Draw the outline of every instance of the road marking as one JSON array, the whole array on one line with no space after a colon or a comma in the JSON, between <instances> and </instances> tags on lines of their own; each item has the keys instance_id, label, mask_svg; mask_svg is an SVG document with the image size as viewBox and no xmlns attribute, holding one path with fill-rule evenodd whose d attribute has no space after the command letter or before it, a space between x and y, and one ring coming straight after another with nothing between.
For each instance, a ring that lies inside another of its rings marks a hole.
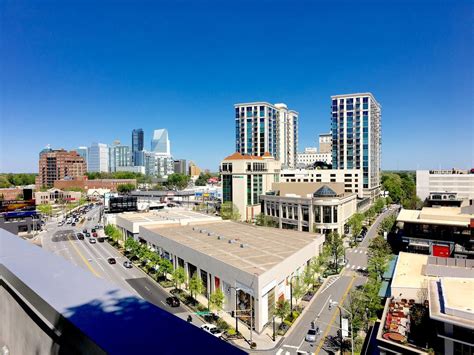
<instances>
[{"instance_id":1,"label":"road marking","mask_svg":"<svg viewBox=\"0 0 474 355\"><path fill-rule=\"evenodd\" d=\"M351 269L354 269L355 267L355 265L352 265Z\"/></svg>"},{"instance_id":2,"label":"road marking","mask_svg":"<svg viewBox=\"0 0 474 355\"><path fill-rule=\"evenodd\" d=\"M327 303L331 298L333 296L330 294L327 299L325 303L324 302L323 306L318 314L316 318L317 319L319 318L323 310L324 310Z\"/></svg>"},{"instance_id":3,"label":"road marking","mask_svg":"<svg viewBox=\"0 0 474 355\"><path fill-rule=\"evenodd\" d=\"M335 310L333 315L321 339L315 352L315 354L319 353L324 343L324 341L330 330L332 326L338 313L336 310ZM353 276L341 299L339 300L338 304L343 304L355 280L355 276Z\"/></svg>"},{"instance_id":4,"label":"road marking","mask_svg":"<svg viewBox=\"0 0 474 355\"><path fill-rule=\"evenodd\" d=\"M277 352L276 355L280 355L283 351L284 350L280 348Z\"/></svg>"},{"instance_id":5,"label":"road marking","mask_svg":"<svg viewBox=\"0 0 474 355\"><path fill-rule=\"evenodd\" d=\"M145 289L149 291L150 292L151 292L149 288L146 286L145 285Z\"/></svg>"},{"instance_id":6,"label":"road marking","mask_svg":"<svg viewBox=\"0 0 474 355\"><path fill-rule=\"evenodd\" d=\"M350 264L348 264L344 267L349 268L350 268Z\"/></svg>"},{"instance_id":7,"label":"road marking","mask_svg":"<svg viewBox=\"0 0 474 355\"><path fill-rule=\"evenodd\" d=\"M95 270L91 265L89 262L83 255L72 241L72 240L68 238L68 240L74 248L75 250L84 262L89 269L95 276L100 277L101 277Z\"/></svg>"},{"instance_id":8,"label":"road marking","mask_svg":"<svg viewBox=\"0 0 474 355\"><path fill-rule=\"evenodd\" d=\"M297 346L289 345L283 345L283 347L297 349L299 348Z\"/></svg>"}]
</instances>

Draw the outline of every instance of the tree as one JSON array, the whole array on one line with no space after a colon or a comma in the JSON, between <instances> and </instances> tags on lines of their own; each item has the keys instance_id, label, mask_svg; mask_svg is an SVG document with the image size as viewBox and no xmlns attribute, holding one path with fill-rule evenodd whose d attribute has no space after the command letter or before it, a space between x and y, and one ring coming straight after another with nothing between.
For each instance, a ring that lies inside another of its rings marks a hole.
<instances>
[{"instance_id":1,"label":"tree","mask_svg":"<svg viewBox=\"0 0 474 355\"><path fill-rule=\"evenodd\" d=\"M164 276L166 279L167 274L168 274L172 273L173 269L173 265L172 265L171 261L166 258L160 258L159 263L159 270L162 276Z\"/></svg>"},{"instance_id":2,"label":"tree","mask_svg":"<svg viewBox=\"0 0 474 355\"><path fill-rule=\"evenodd\" d=\"M364 216L360 213L356 213L352 215L348 221L348 225L350 226L353 240L355 241L355 238L361 233L363 224Z\"/></svg>"},{"instance_id":3,"label":"tree","mask_svg":"<svg viewBox=\"0 0 474 355\"><path fill-rule=\"evenodd\" d=\"M386 256L378 255L374 255L368 259L368 264L367 269L369 274L373 279L377 280L381 280L386 269L388 264L388 259Z\"/></svg>"},{"instance_id":4,"label":"tree","mask_svg":"<svg viewBox=\"0 0 474 355\"><path fill-rule=\"evenodd\" d=\"M295 300L295 304L297 305L298 304L298 300L305 294L306 290L306 288L300 277L296 277L292 282L292 295Z\"/></svg>"},{"instance_id":5,"label":"tree","mask_svg":"<svg viewBox=\"0 0 474 355\"><path fill-rule=\"evenodd\" d=\"M125 247L126 251L133 255L135 257L137 256L141 247L139 242L130 237L126 239L125 243Z\"/></svg>"},{"instance_id":6,"label":"tree","mask_svg":"<svg viewBox=\"0 0 474 355\"><path fill-rule=\"evenodd\" d=\"M283 323L283 320L287 317L290 312L290 305L289 301L284 299L281 299L277 301L275 309L275 316L279 317Z\"/></svg>"},{"instance_id":7,"label":"tree","mask_svg":"<svg viewBox=\"0 0 474 355\"><path fill-rule=\"evenodd\" d=\"M278 223L270 216L268 216L262 213L261 213L256 216L256 225L260 226L273 227L277 227Z\"/></svg>"},{"instance_id":8,"label":"tree","mask_svg":"<svg viewBox=\"0 0 474 355\"><path fill-rule=\"evenodd\" d=\"M42 214L46 216L50 216L52 213L52 206L49 204L41 204L37 206L37 208L40 212Z\"/></svg>"},{"instance_id":9,"label":"tree","mask_svg":"<svg viewBox=\"0 0 474 355\"><path fill-rule=\"evenodd\" d=\"M180 267L178 267L174 269L172 273L172 278L175 284L175 288L178 289L180 289L181 284L185 283L186 277L184 268Z\"/></svg>"},{"instance_id":10,"label":"tree","mask_svg":"<svg viewBox=\"0 0 474 355\"><path fill-rule=\"evenodd\" d=\"M390 245L384 238L379 235L372 239L369 244L368 249L368 256L369 260L372 257L377 256L381 256L386 257L390 256L392 251Z\"/></svg>"},{"instance_id":11,"label":"tree","mask_svg":"<svg viewBox=\"0 0 474 355\"><path fill-rule=\"evenodd\" d=\"M305 285L309 287L310 286L314 287L316 281L315 280L315 272L311 264L307 265L303 274L303 281Z\"/></svg>"},{"instance_id":12,"label":"tree","mask_svg":"<svg viewBox=\"0 0 474 355\"><path fill-rule=\"evenodd\" d=\"M218 288L210 295L209 304L210 309L214 309L217 311L222 310L224 304L225 298L224 294L220 288Z\"/></svg>"},{"instance_id":13,"label":"tree","mask_svg":"<svg viewBox=\"0 0 474 355\"><path fill-rule=\"evenodd\" d=\"M227 219L235 221L240 219L240 214L236 205L229 201L228 201L221 204L221 215L222 219Z\"/></svg>"},{"instance_id":14,"label":"tree","mask_svg":"<svg viewBox=\"0 0 474 355\"><path fill-rule=\"evenodd\" d=\"M385 202L384 198L377 198L375 201L373 206L374 208L375 213L377 214L381 213L381 212L385 206Z\"/></svg>"},{"instance_id":15,"label":"tree","mask_svg":"<svg viewBox=\"0 0 474 355\"><path fill-rule=\"evenodd\" d=\"M339 262L341 257L344 253L343 241L340 235L336 232L330 232L326 237L324 245L325 251L330 258L332 259L332 263L334 268L336 272L339 272Z\"/></svg>"},{"instance_id":16,"label":"tree","mask_svg":"<svg viewBox=\"0 0 474 355\"><path fill-rule=\"evenodd\" d=\"M397 219L396 215L389 215L381 221L379 229L379 235L383 236L384 234L384 232L390 232L395 224Z\"/></svg>"},{"instance_id":17,"label":"tree","mask_svg":"<svg viewBox=\"0 0 474 355\"><path fill-rule=\"evenodd\" d=\"M197 186L206 186L207 184L207 182L210 178L215 176L215 173L214 175L210 173L200 173L199 177L196 179L195 184Z\"/></svg>"},{"instance_id":18,"label":"tree","mask_svg":"<svg viewBox=\"0 0 474 355\"><path fill-rule=\"evenodd\" d=\"M129 193L135 189L135 185L131 184L132 183L128 183L126 184L121 184L117 186L117 191L120 193L125 194Z\"/></svg>"},{"instance_id":19,"label":"tree","mask_svg":"<svg viewBox=\"0 0 474 355\"><path fill-rule=\"evenodd\" d=\"M176 190L181 190L185 189L188 185L190 180L190 176L184 174L180 174L176 173L168 176L167 181L165 184L169 189Z\"/></svg>"},{"instance_id":20,"label":"tree","mask_svg":"<svg viewBox=\"0 0 474 355\"><path fill-rule=\"evenodd\" d=\"M189 281L189 289L192 298L196 299L196 295L201 293L204 291L204 287L202 279L201 279L197 273L198 272L194 272L193 275Z\"/></svg>"},{"instance_id":21,"label":"tree","mask_svg":"<svg viewBox=\"0 0 474 355\"><path fill-rule=\"evenodd\" d=\"M359 330L363 327L364 321L366 317L365 316L366 302L364 293L359 289L354 289L349 293L348 304L348 309L352 315L352 324L354 335L358 333Z\"/></svg>"}]
</instances>

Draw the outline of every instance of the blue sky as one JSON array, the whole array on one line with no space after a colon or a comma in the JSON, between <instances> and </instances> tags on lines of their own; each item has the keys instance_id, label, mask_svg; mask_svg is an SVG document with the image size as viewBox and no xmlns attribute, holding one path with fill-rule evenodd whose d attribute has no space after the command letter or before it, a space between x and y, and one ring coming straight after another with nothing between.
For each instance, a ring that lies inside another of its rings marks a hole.
<instances>
[{"instance_id":1,"label":"blue sky","mask_svg":"<svg viewBox=\"0 0 474 355\"><path fill-rule=\"evenodd\" d=\"M111 143L115 138L130 145L132 128L144 128L147 149L154 128L169 129L173 156L196 161L202 167L216 170L220 160L234 151L234 103L253 101L283 102L300 113L299 149L314 145L317 135L330 129L330 95L370 91L382 105L382 168L387 169L473 167L473 66L472 3L468 1L305 1L146 1L41 1L3 0L0 5L0 74L1 92L0 172L36 172L38 152L47 144L68 149L96 141Z\"/></svg>"}]
</instances>

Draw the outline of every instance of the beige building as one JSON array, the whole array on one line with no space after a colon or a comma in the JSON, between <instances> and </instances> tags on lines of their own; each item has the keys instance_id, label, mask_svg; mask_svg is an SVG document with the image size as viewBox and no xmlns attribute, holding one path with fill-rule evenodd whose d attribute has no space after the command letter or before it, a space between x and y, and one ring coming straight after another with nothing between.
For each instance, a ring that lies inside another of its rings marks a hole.
<instances>
[{"instance_id":1,"label":"beige building","mask_svg":"<svg viewBox=\"0 0 474 355\"><path fill-rule=\"evenodd\" d=\"M268 152L261 156L256 156L244 155L237 152L223 159L220 165L220 171L223 190L223 202L232 202L237 208L242 221L253 221L261 211L260 197L271 189L272 183L278 182L281 167L281 163L273 158Z\"/></svg>"},{"instance_id":2,"label":"beige building","mask_svg":"<svg viewBox=\"0 0 474 355\"><path fill-rule=\"evenodd\" d=\"M197 178L201 174L201 170L194 162L190 161L188 167L189 174L191 178Z\"/></svg>"},{"instance_id":3,"label":"beige building","mask_svg":"<svg viewBox=\"0 0 474 355\"><path fill-rule=\"evenodd\" d=\"M332 153L332 137L331 133L327 133L323 134L320 134L319 137L319 147L320 153Z\"/></svg>"},{"instance_id":4,"label":"beige building","mask_svg":"<svg viewBox=\"0 0 474 355\"><path fill-rule=\"evenodd\" d=\"M451 170L416 170L416 192L418 197L423 200L429 197L430 193L441 193L445 192L452 193L456 193L457 197L469 200L474 200L474 173L468 170L449 169Z\"/></svg>"},{"instance_id":5,"label":"beige building","mask_svg":"<svg viewBox=\"0 0 474 355\"><path fill-rule=\"evenodd\" d=\"M319 254L325 237L321 235L254 226L227 221L205 223L195 223L187 225L175 224L166 224L144 225L139 227L139 240L146 242L151 250L170 260L176 266L183 267L189 278L196 273L204 283L204 297L220 289L225 294L224 311L228 314L237 307L242 327L248 325L250 318L250 309L254 310L252 320L256 332L260 332L271 323L276 301L290 298L290 281L293 276L300 275L311 259Z\"/></svg>"},{"instance_id":6,"label":"beige building","mask_svg":"<svg viewBox=\"0 0 474 355\"><path fill-rule=\"evenodd\" d=\"M337 232L341 235L345 233L345 226L348 220L357 210L357 196L353 193L345 192L344 184L340 183L315 183L301 182L299 183L274 183L271 191L261 197L264 214L273 218L278 223L279 228L313 232L325 234L331 232Z\"/></svg>"},{"instance_id":7,"label":"beige building","mask_svg":"<svg viewBox=\"0 0 474 355\"><path fill-rule=\"evenodd\" d=\"M70 191L63 191L56 188L52 188L44 192L39 191L35 192L35 196L36 204L54 204L68 202L78 202L82 196L82 192Z\"/></svg>"},{"instance_id":8,"label":"beige building","mask_svg":"<svg viewBox=\"0 0 474 355\"><path fill-rule=\"evenodd\" d=\"M304 167L313 164L317 162L323 162L327 164L332 164L332 157L331 152L327 152L323 153L317 151L317 148L313 147L307 147L304 151L297 154L297 167Z\"/></svg>"},{"instance_id":9,"label":"beige building","mask_svg":"<svg viewBox=\"0 0 474 355\"><path fill-rule=\"evenodd\" d=\"M324 183L343 183L344 187L344 192L357 194L358 198L362 199L364 197L364 193L362 183L362 170L352 170L330 169L287 169L281 170L280 177L280 182L301 182Z\"/></svg>"},{"instance_id":10,"label":"beige building","mask_svg":"<svg viewBox=\"0 0 474 355\"><path fill-rule=\"evenodd\" d=\"M73 178L83 176L86 172L86 163L84 158L75 151L67 151L63 149L55 150L50 148L46 148L40 152L39 159L39 168L38 175L35 179L36 188L39 189L42 187L53 187L55 181L67 178Z\"/></svg>"}]
</instances>

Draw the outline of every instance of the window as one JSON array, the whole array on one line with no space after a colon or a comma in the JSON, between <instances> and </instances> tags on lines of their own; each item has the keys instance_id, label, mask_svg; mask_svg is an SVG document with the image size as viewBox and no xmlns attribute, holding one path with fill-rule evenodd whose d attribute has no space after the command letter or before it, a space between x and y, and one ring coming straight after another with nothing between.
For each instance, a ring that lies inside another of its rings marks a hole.
<instances>
[{"instance_id":1,"label":"window","mask_svg":"<svg viewBox=\"0 0 474 355\"><path fill-rule=\"evenodd\" d=\"M323 223L331 223L331 206L323 206Z\"/></svg>"},{"instance_id":2,"label":"window","mask_svg":"<svg viewBox=\"0 0 474 355\"><path fill-rule=\"evenodd\" d=\"M315 223L321 223L321 209L320 211L321 207L319 206L315 206L314 213L315 219Z\"/></svg>"}]
</instances>

